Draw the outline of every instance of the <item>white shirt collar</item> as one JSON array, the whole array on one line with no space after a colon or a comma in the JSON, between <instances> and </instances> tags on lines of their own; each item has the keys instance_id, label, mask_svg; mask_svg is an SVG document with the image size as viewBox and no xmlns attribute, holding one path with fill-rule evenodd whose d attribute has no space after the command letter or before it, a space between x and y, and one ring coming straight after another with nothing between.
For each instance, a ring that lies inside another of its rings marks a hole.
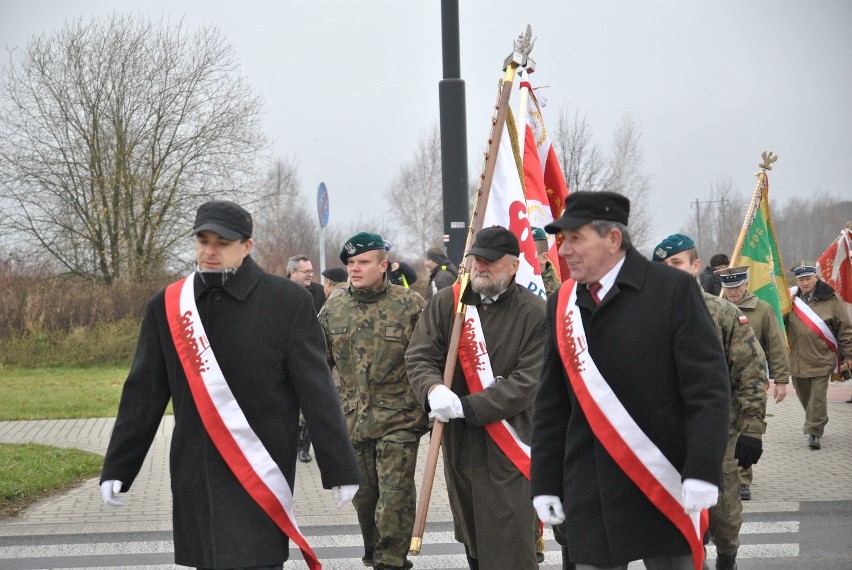
<instances>
[{"instance_id":1,"label":"white shirt collar","mask_svg":"<svg viewBox=\"0 0 852 570\"><path fill-rule=\"evenodd\" d=\"M626 259L626 254L617 262L615 266L598 281L601 285L601 288L598 293L598 298L603 299L614 284L618 274L620 271Z\"/></svg>"}]
</instances>

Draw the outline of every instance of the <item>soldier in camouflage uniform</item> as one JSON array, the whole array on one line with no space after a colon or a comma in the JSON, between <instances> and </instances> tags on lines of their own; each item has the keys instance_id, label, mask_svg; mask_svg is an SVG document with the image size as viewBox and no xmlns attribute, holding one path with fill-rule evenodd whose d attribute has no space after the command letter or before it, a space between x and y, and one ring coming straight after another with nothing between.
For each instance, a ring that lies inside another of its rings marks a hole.
<instances>
[{"instance_id":1,"label":"soldier in camouflage uniform","mask_svg":"<svg viewBox=\"0 0 852 570\"><path fill-rule=\"evenodd\" d=\"M738 536L742 521L742 502L740 496L739 468L748 468L757 461L762 453L762 435L765 431L765 418L767 379L766 357L746 317L733 303L704 292L704 298L726 355L731 383L731 408L728 444L723 466L723 484L717 505L710 508L710 537L717 549L716 569L736 570L736 556L740 542ZM652 259L698 276L701 266L693 240L683 234L674 234L662 241L654 250Z\"/></svg>"},{"instance_id":2,"label":"soldier in camouflage uniform","mask_svg":"<svg viewBox=\"0 0 852 570\"><path fill-rule=\"evenodd\" d=\"M756 296L748 290L749 266L739 266L715 271L720 277L723 295L738 307L748 318L751 326L767 357L770 378L774 378L774 395L776 403L783 401L786 396L787 386L790 381L790 367L786 339L780 327L775 313L770 305ZM752 468L740 469L740 494L742 500L751 500L750 486L753 480Z\"/></svg>"},{"instance_id":3,"label":"soldier in camouflage uniform","mask_svg":"<svg viewBox=\"0 0 852 570\"><path fill-rule=\"evenodd\" d=\"M553 264L549 259L547 235L543 228L533 227L532 229L543 282L545 289L547 295L551 294L561 283Z\"/></svg>"},{"instance_id":4,"label":"soldier in camouflage uniform","mask_svg":"<svg viewBox=\"0 0 852 570\"><path fill-rule=\"evenodd\" d=\"M350 284L345 293L329 299L318 315L326 336L329 362L338 369L340 379L339 396L355 453L362 483L354 501L365 547L364 564L379 569L400 569L413 567L407 559L415 514L416 498L414 477L419 439L428 427L427 417L420 407L407 379L404 354L425 302L417 292L389 283L386 274L388 261L383 239L379 235L361 232L345 242L339 258L347 265Z\"/></svg>"}]
</instances>

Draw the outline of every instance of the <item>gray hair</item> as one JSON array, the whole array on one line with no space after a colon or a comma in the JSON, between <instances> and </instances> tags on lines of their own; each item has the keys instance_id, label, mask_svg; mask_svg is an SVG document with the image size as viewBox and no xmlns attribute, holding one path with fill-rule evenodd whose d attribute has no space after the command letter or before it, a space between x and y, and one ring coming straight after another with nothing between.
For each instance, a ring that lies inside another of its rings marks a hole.
<instances>
[{"instance_id":1,"label":"gray hair","mask_svg":"<svg viewBox=\"0 0 852 570\"><path fill-rule=\"evenodd\" d=\"M589 224L598 234L602 238L613 229L618 229L622 235L622 241L620 249L624 251L629 251L632 247L632 241L627 226L619 222L604 220L594 220Z\"/></svg>"},{"instance_id":2,"label":"gray hair","mask_svg":"<svg viewBox=\"0 0 852 570\"><path fill-rule=\"evenodd\" d=\"M300 269L300 262L305 261L309 262L311 260L306 256L301 254L293 256L288 259L287 267L287 271L288 275Z\"/></svg>"}]
</instances>

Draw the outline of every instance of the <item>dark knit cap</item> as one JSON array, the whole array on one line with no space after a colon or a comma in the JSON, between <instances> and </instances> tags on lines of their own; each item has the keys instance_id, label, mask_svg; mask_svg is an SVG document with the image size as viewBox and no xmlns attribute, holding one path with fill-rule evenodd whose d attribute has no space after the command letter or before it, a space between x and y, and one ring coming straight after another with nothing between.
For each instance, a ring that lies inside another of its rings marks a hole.
<instances>
[{"instance_id":1,"label":"dark knit cap","mask_svg":"<svg viewBox=\"0 0 852 570\"><path fill-rule=\"evenodd\" d=\"M426 251L426 257L438 265L442 265L448 263L449 260L445 251L444 248L437 246L431 247Z\"/></svg>"}]
</instances>

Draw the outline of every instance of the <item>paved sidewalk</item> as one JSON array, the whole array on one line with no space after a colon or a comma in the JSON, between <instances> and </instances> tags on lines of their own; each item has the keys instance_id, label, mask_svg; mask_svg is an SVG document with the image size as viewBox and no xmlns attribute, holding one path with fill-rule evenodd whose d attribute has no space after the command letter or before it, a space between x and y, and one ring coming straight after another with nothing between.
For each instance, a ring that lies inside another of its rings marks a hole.
<instances>
[{"instance_id":1,"label":"paved sidewalk","mask_svg":"<svg viewBox=\"0 0 852 570\"><path fill-rule=\"evenodd\" d=\"M824 500L852 500L852 404L845 403L852 395L852 384L832 384L829 389L829 421L820 451L810 450L802 430L804 413L792 390L783 403L768 402L769 413L764 455L756 466L752 488L753 500L745 505L746 510L761 508L761 503ZM105 532L171 529L171 499L168 472L168 450L174 419L170 416L165 418L141 472L127 498L127 504L122 508L105 507L102 503L96 478L79 487L37 503L15 517L0 520L0 536L72 532ZM0 443L30 442L77 448L104 454L114 418L0 422ZM298 463L295 496L296 517L300 525L358 524L352 506L338 509L331 498L330 491L322 489L319 471L314 461L308 464ZM452 520L440 461L427 520L436 522ZM428 442L428 436L422 439L417 479L419 490Z\"/></svg>"}]
</instances>

